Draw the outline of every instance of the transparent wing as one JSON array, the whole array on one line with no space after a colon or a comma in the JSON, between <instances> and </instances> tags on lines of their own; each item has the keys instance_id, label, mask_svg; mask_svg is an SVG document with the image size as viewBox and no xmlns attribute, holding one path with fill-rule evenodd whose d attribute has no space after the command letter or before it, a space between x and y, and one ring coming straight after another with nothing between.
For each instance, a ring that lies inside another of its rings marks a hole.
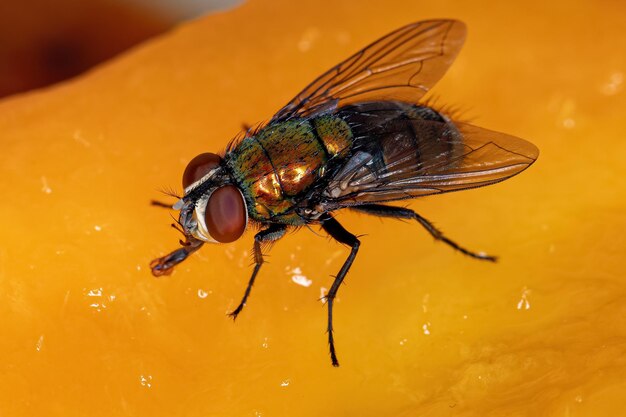
<instances>
[{"instance_id":1,"label":"transparent wing","mask_svg":"<svg viewBox=\"0 0 626 417\"><path fill-rule=\"evenodd\" d=\"M295 97L274 116L272 121L284 120L292 117L303 117L340 107L344 105L364 101L391 100L415 103L442 77L462 47L466 32L465 24L454 20L428 20L407 25L378 40L320 76Z\"/></svg>"},{"instance_id":2,"label":"transparent wing","mask_svg":"<svg viewBox=\"0 0 626 417\"><path fill-rule=\"evenodd\" d=\"M376 141L376 146L367 146L366 140L334 176L324 192L328 210L346 206L405 199L490 185L514 176L530 166L538 157L539 150L531 143L516 137L467 124L458 123L429 121L421 143L416 144L413 138L409 146L404 131L392 132L385 138Z\"/></svg>"}]
</instances>

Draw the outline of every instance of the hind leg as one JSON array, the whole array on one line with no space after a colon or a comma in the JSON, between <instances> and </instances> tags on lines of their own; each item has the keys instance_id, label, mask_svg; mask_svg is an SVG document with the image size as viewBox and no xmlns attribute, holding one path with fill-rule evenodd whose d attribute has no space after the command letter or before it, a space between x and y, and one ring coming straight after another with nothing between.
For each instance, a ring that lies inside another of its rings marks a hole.
<instances>
[{"instance_id":1,"label":"hind leg","mask_svg":"<svg viewBox=\"0 0 626 417\"><path fill-rule=\"evenodd\" d=\"M369 204L365 205L351 207L352 210L380 217L386 217L400 219L409 219L416 220L422 226L436 239L450 246L460 252L476 259L494 262L497 260L497 257L482 253L471 251L461 246L447 237L430 222L426 219L413 211L413 210L401 207L389 206L378 204Z\"/></svg>"}]
</instances>

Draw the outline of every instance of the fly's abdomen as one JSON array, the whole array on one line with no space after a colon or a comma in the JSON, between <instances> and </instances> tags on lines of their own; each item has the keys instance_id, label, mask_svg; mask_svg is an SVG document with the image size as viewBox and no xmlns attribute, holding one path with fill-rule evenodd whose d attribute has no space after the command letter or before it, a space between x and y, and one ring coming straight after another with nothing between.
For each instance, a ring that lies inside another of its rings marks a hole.
<instances>
[{"instance_id":1,"label":"fly's abdomen","mask_svg":"<svg viewBox=\"0 0 626 417\"><path fill-rule=\"evenodd\" d=\"M329 159L336 155L349 145L351 136L350 129L344 121L332 116L323 116L316 119L296 119L269 125L253 136L245 138L232 152L228 158L228 163L242 188L247 201L251 217L257 220L266 220L287 215L291 219L281 219L281 221L298 222L297 216L292 210L294 202L318 179L324 175L324 168Z\"/></svg>"},{"instance_id":2,"label":"fly's abdomen","mask_svg":"<svg viewBox=\"0 0 626 417\"><path fill-rule=\"evenodd\" d=\"M362 103L344 107L337 113L349 126L354 137L353 148L354 152L362 151L373 157L372 164L366 168L384 176L387 171L398 173L404 170L407 177L414 177L427 161L430 167L434 161L439 161L443 164L456 157L463 151L463 145L453 124L436 111L428 107L399 102L381 102Z\"/></svg>"}]
</instances>

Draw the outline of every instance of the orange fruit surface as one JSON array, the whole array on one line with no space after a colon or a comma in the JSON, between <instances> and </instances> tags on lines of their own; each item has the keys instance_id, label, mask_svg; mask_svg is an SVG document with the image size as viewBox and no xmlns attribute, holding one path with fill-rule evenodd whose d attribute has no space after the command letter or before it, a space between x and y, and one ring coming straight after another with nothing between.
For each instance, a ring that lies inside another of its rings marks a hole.
<instances>
[{"instance_id":1,"label":"orange fruit surface","mask_svg":"<svg viewBox=\"0 0 626 417\"><path fill-rule=\"evenodd\" d=\"M67 83L0 102L0 239L0 416L14 416L614 416L626 407L626 315L625 236L626 225L625 56L624 6L615 2L510 2L322 1L255 0L232 10L189 22ZM527 138L542 150L537 163L517 177L495 186L412 201L409 206L467 247L501 256L497 264L477 262L435 242L419 225L341 212L337 217L347 229L361 236L362 247L335 304L335 334L341 368L330 367L325 330L326 311L319 299L350 251L314 228L289 234L272 248L245 309L235 323L225 316L239 301L251 271L252 230L232 245L206 245L169 276L154 279L148 268L149 261L176 248L179 237L166 210L149 206L150 199L167 199L159 190L178 189L185 164L198 153L222 150L243 125L266 120L315 77L370 42L408 22L439 17L457 18L467 23L470 35L454 66L433 91L440 104L455 105L477 125Z\"/></svg>"}]
</instances>

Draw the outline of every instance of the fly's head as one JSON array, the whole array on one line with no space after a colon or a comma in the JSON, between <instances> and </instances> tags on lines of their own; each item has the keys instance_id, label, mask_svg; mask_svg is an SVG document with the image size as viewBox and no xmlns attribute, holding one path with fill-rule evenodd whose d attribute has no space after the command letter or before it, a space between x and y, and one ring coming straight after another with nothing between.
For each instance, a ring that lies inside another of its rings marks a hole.
<instances>
[{"instance_id":1,"label":"fly's head","mask_svg":"<svg viewBox=\"0 0 626 417\"><path fill-rule=\"evenodd\" d=\"M180 212L179 222L186 236L205 242L222 243L228 243L236 240L244 233L247 223L247 208L242 192L232 181L225 169L224 161L220 156L210 153L203 153L193 158L186 168L183 175L183 185L185 189L185 196L172 207Z\"/></svg>"},{"instance_id":2,"label":"fly's head","mask_svg":"<svg viewBox=\"0 0 626 417\"><path fill-rule=\"evenodd\" d=\"M245 231L248 220L247 207L242 192L232 181L226 170L223 159L218 155L210 153L203 153L192 159L184 171L183 177L184 197L175 204L173 208L180 211L178 222L185 236L185 241L181 241L182 247L163 257L156 259L151 263L152 273L157 276L169 274L177 264L181 262L198 249L206 242L217 243L228 243L237 240Z\"/></svg>"}]
</instances>

